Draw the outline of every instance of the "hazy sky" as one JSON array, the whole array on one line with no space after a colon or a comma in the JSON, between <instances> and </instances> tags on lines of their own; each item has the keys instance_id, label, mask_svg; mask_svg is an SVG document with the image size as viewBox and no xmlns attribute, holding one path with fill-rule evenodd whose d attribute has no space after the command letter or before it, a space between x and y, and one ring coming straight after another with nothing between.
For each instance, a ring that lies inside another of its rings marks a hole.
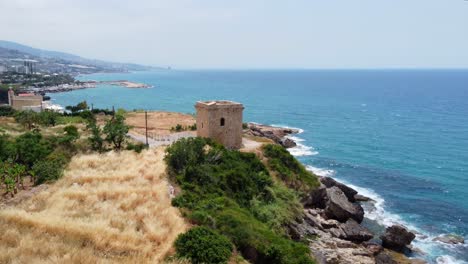
<instances>
[{"instance_id":1,"label":"hazy sky","mask_svg":"<svg viewBox=\"0 0 468 264\"><path fill-rule=\"evenodd\" d=\"M249 0L39 0L0 0L0 39L9 40L45 49L63 51L91 58L185 68L330 68L461 67L468 68L468 0Z\"/></svg>"}]
</instances>

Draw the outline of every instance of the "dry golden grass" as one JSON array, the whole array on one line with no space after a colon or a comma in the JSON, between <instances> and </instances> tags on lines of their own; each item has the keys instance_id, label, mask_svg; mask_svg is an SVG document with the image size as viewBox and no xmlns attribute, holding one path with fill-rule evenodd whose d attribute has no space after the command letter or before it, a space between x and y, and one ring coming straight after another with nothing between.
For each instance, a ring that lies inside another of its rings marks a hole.
<instances>
[{"instance_id":1,"label":"dry golden grass","mask_svg":"<svg viewBox=\"0 0 468 264\"><path fill-rule=\"evenodd\" d=\"M177 209L171 206L163 159L163 149L151 149L138 154L130 152L84 155L76 157L72 160L63 178L32 198L14 207L4 208L0 213L0 229L3 233L0 237L0 263L161 263L168 253L172 253L173 242L179 233L184 232L187 226Z\"/></svg>"},{"instance_id":2,"label":"dry golden grass","mask_svg":"<svg viewBox=\"0 0 468 264\"><path fill-rule=\"evenodd\" d=\"M148 112L148 132L160 135L167 135L171 133L170 129L178 124L182 125L184 127L192 125L196 123L195 119L192 115L173 112L154 111L156 112ZM134 132L143 135L145 134L145 112L130 112L126 114L126 123L132 127L132 132Z\"/></svg>"}]
</instances>

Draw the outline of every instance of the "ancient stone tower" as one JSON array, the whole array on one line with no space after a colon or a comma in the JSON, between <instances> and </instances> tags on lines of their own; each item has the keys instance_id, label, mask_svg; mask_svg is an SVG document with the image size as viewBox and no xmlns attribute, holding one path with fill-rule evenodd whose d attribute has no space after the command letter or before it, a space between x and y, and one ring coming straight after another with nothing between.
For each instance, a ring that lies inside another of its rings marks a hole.
<instances>
[{"instance_id":1,"label":"ancient stone tower","mask_svg":"<svg viewBox=\"0 0 468 264\"><path fill-rule=\"evenodd\" d=\"M211 138L230 149L239 149L242 145L242 129L243 105L239 103L230 101L198 101L195 106L197 113L196 121L197 125L197 136L202 137Z\"/></svg>"}]
</instances>

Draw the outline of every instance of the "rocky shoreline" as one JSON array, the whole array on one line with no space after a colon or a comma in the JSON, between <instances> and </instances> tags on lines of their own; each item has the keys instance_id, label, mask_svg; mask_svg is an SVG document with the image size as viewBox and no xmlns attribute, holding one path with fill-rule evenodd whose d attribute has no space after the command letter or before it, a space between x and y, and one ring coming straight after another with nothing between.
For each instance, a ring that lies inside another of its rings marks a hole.
<instances>
[{"instance_id":1,"label":"rocky shoreline","mask_svg":"<svg viewBox=\"0 0 468 264\"><path fill-rule=\"evenodd\" d=\"M288 148L296 147L298 144L291 139L286 137L292 134L298 134L301 130L295 129L265 125L249 122L251 123L247 123L247 130L244 134L248 135L267 138L273 141L278 144L282 145L283 147Z\"/></svg>"},{"instance_id":2,"label":"rocky shoreline","mask_svg":"<svg viewBox=\"0 0 468 264\"><path fill-rule=\"evenodd\" d=\"M375 263L379 264L412 263L418 264L427 262L421 259L405 257L413 250L411 243L415 238L415 234L402 225L387 226L382 234L371 231L362 224L365 214L362 204L375 202L370 198L362 195L352 188L329 177L320 177L321 186L310 193L301 200L304 207L303 215L287 227L291 238L295 240L308 242L312 253L320 264L357 263ZM287 148L291 148L297 145L288 135L299 134L301 130L288 128L264 125L255 123L248 123L244 134L268 139Z\"/></svg>"},{"instance_id":3,"label":"rocky shoreline","mask_svg":"<svg viewBox=\"0 0 468 264\"><path fill-rule=\"evenodd\" d=\"M329 177L320 177L321 186L307 195L301 201L305 209L302 217L288 227L290 235L293 239L300 241L308 241L311 250L318 262L323 264L348 263L375 263L379 264L394 263L426 263L423 259L410 259L405 256L413 250L410 243L415 239L415 234L402 225L393 225L386 228L384 233L380 236L362 225L365 213L361 203L366 202L373 202L370 198L360 195L357 191Z\"/></svg>"}]
</instances>

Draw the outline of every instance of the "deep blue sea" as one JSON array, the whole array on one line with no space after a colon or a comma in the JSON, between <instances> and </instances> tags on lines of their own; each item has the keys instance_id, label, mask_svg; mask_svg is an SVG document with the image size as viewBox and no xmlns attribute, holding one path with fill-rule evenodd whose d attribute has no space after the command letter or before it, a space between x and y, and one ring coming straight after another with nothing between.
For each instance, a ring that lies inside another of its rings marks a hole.
<instances>
[{"instance_id":1,"label":"deep blue sea","mask_svg":"<svg viewBox=\"0 0 468 264\"><path fill-rule=\"evenodd\" d=\"M245 106L244 117L245 121L294 127L302 129L303 133L296 135L301 144L292 151L308 168L321 175L329 175L354 186L377 201L375 209L366 213L368 217L383 224L401 222L420 233L414 245L429 254L425 257L432 263L463 263L468 260L468 245L450 246L430 241L436 236L449 233L461 235L468 239L468 70L303 70L253 71L191 71L164 70L152 72L141 72L125 74L100 74L81 76L83 80L117 80L124 79L155 85L150 89L131 89L113 86L108 86L51 95L54 102L64 106L74 104L84 100L100 108L112 108L163 110L193 113L196 100L224 99L242 102Z\"/></svg>"}]
</instances>

